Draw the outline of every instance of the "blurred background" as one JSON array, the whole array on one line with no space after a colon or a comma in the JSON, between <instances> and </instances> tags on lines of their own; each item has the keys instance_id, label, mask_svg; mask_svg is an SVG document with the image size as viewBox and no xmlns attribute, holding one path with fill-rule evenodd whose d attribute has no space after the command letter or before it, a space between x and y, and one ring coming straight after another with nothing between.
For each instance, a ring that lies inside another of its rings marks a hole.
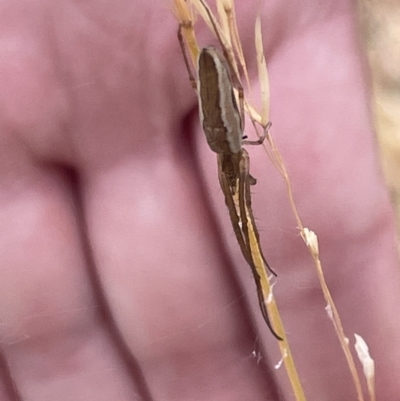
<instances>
[{"instance_id":1,"label":"blurred background","mask_svg":"<svg viewBox=\"0 0 400 401\"><path fill-rule=\"evenodd\" d=\"M371 68L369 72L372 82L372 107L374 115L374 122L377 139L379 144L382 168L395 210L397 223L397 231L400 235L400 0L359 0L360 20L364 44Z\"/></svg>"}]
</instances>

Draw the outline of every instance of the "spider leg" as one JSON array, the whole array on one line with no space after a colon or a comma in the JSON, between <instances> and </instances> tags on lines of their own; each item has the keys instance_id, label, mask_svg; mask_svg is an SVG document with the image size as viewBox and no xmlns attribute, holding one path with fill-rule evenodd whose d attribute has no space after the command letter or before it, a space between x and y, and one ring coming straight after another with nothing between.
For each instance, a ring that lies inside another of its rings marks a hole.
<instances>
[{"instance_id":1,"label":"spider leg","mask_svg":"<svg viewBox=\"0 0 400 401\"><path fill-rule=\"evenodd\" d=\"M277 340L282 341L283 341L283 338L276 333L271 324L268 313L265 303L265 298L263 292L261 283L260 279L258 275L256 276L255 274L255 278L257 289L257 293L260 307L264 320L266 323L271 332Z\"/></svg>"},{"instance_id":2,"label":"spider leg","mask_svg":"<svg viewBox=\"0 0 400 401\"><path fill-rule=\"evenodd\" d=\"M218 164L219 182L225 198L225 203L228 209L232 226L240 248L243 255L247 263L251 265L253 262L251 255L246 242L244 238L242 230L240 225L241 221L240 217L238 215L237 210L232 192L233 192L231 187L221 167L221 155L218 155Z\"/></svg>"},{"instance_id":3,"label":"spider leg","mask_svg":"<svg viewBox=\"0 0 400 401\"><path fill-rule=\"evenodd\" d=\"M246 218L250 219L253 229L254 234L256 238L257 243L260 244L260 237L256 226L254 217L252 209L251 192L250 186L254 184L255 179L251 176L249 172L250 164L249 156L246 150L242 150L243 153L241 167L241 174L244 178L239 181L243 181L244 188L243 189L245 206L242 208L247 211ZM259 244L259 250L263 260L268 270L276 277L277 275L267 262L262 252L261 246ZM248 232L247 235L248 238Z\"/></svg>"},{"instance_id":4,"label":"spider leg","mask_svg":"<svg viewBox=\"0 0 400 401\"><path fill-rule=\"evenodd\" d=\"M243 139L242 144L245 145L262 145L265 140L268 134L269 128L270 128L272 124L271 122L267 122L269 123L264 127L263 134L258 140L247 140L247 136L243 136Z\"/></svg>"},{"instance_id":5,"label":"spider leg","mask_svg":"<svg viewBox=\"0 0 400 401\"><path fill-rule=\"evenodd\" d=\"M186 49L184 41L182 34L182 30L183 28L182 24L180 24L178 29L178 33L177 34L181 49L185 63L188 72L189 78L190 81L193 88L193 89L197 91L197 83L191 68Z\"/></svg>"},{"instance_id":6,"label":"spider leg","mask_svg":"<svg viewBox=\"0 0 400 401\"><path fill-rule=\"evenodd\" d=\"M238 193L241 224L247 247L249 249L251 260L250 267L251 267L257 288L257 292L260 308L264 319L272 334L279 340L283 340L273 329L270 321L267 309L265 305L265 298L262 286L261 278L258 272L252 257L248 225L249 219L257 242L259 251L266 266L275 275L276 275L269 266L264 257L261 250L258 231L257 232L251 207L251 202L249 166L249 157L246 151L243 149L242 158L240 162L239 190Z\"/></svg>"}]
</instances>

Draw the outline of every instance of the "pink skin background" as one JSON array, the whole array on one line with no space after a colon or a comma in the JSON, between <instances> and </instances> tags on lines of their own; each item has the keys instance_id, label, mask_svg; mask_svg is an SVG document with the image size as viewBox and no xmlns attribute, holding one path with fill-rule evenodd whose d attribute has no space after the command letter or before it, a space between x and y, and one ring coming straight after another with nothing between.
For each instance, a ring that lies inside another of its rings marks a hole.
<instances>
[{"instance_id":1,"label":"pink skin background","mask_svg":"<svg viewBox=\"0 0 400 401\"><path fill-rule=\"evenodd\" d=\"M26 1L3 1L0 10L0 317L1 371L0 400L147 400L293 400L284 369L273 369L280 359L276 343L260 317L252 274L239 252L218 184L215 155L208 149L198 123L196 97L191 89L176 37L177 26L168 1ZM318 233L326 277L351 342L355 332L364 337L376 362L378 399L388 401L398 399L400 358L399 278L393 215L381 173L369 109L368 72L360 44L356 14L351 1L303 1L299 4L277 1L238 1L239 28L255 81L253 29L256 15L261 13L271 85L271 108L272 132L287 164L299 210L305 225ZM279 276L274 290L308 400L356 400L355 392L346 363L328 317L310 257L300 239L283 184L261 147L250 147L251 171L259 180L253 191L253 203L265 255ZM214 42L211 35L200 27L198 39L203 46Z\"/></svg>"}]
</instances>

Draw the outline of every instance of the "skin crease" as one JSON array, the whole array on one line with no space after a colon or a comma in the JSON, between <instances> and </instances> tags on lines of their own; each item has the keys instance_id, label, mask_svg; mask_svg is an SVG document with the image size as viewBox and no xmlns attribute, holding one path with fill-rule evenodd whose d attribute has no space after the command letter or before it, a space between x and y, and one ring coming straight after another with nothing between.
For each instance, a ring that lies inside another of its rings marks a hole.
<instances>
[{"instance_id":1,"label":"skin crease","mask_svg":"<svg viewBox=\"0 0 400 401\"><path fill-rule=\"evenodd\" d=\"M262 322L250 271L240 255L217 181L215 155L209 150L196 118L196 99L189 83L176 37L177 25L165 1L57 1L4 1L0 10L0 125L0 282L1 400L225 400L293 400L284 370L273 370L280 357L274 340ZM291 7L280 2L238 2L237 15L247 57L252 57L254 20L261 13L270 78L272 131L290 172L295 198L305 225L318 232L324 272L351 342L355 331L366 339L376 363L378 400L396 400L400 389L398 383L400 323L394 316L400 301L393 215L381 176L369 113L366 71L357 35L355 12L348 1L307 1ZM265 254L280 277L274 289L308 400L356 400L354 387L329 319L310 258L299 237L282 182L260 147L249 149L252 174L259 179L253 191L253 204ZM211 35L200 29L198 40L205 45L212 43ZM194 133L195 147L189 139Z\"/></svg>"}]
</instances>

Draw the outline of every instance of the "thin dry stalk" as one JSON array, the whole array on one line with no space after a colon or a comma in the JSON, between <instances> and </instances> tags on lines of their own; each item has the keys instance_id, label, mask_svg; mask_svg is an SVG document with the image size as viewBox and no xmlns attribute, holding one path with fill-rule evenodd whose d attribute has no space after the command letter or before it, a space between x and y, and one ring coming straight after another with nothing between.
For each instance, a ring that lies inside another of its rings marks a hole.
<instances>
[{"instance_id":1,"label":"thin dry stalk","mask_svg":"<svg viewBox=\"0 0 400 401\"><path fill-rule=\"evenodd\" d=\"M173 12L175 16L179 23L179 25L182 29L181 32L183 36L185 42L189 50L191 58L193 65L195 65L199 54L199 48L197 44L194 27L194 14L192 9L190 8L185 0L174 0L173 6L174 4Z\"/></svg>"},{"instance_id":2,"label":"thin dry stalk","mask_svg":"<svg viewBox=\"0 0 400 401\"><path fill-rule=\"evenodd\" d=\"M261 93L261 119L260 126L266 127L269 121L270 99L270 93L268 71L266 66L266 62L263 47L262 35L261 22L260 18L257 18L255 28L255 40L257 60L258 73Z\"/></svg>"},{"instance_id":3,"label":"thin dry stalk","mask_svg":"<svg viewBox=\"0 0 400 401\"><path fill-rule=\"evenodd\" d=\"M364 398L359 376L356 367L354 359L351 352L348 339L345 335L341 320L327 285L324 277L318 249L318 240L316 234L307 228L302 227L300 230L302 238L309 250L313 258L324 297L327 303L330 317L334 325L335 331L338 337L353 379L353 382L356 388L358 399L360 401L364 401ZM300 219L297 213L297 218Z\"/></svg>"},{"instance_id":4,"label":"thin dry stalk","mask_svg":"<svg viewBox=\"0 0 400 401\"><path fill-rule=\"evenodd\" d=\"M284 180L290 204L302 238L312 256L324 297L331 312L331 318L349 367L357 393L358 401L364 401L361 385L353 357L350 350L348 338L345 336L342 324L324 277L318 249L318 241L315 233L304 227L297 210L288 173L282 157L270 133L268 133L266 151L269 157ZM247 70L237 28L233 0L216 0L219 19L215 18L211 10L204 0L191 0L190 2L194 7L227 50L231 63L237 74L238 68L236 62L237 58L248 83L249 82ZM277 306L272 295L271 288L253 227L249 223L249 231L252 253L259 272L263 279L263 290L268 301L267 306L274 328L284 337L284 341L279 342L281 353L297 400L306 400L304 395L291 354ZM269 82L262 42L261 27L259 18L256 23L255 36L259 79L261 90L261 111L259 112L245 99L245 109L257 132L257 124L265 128L269 121L269 113L270 99ZM188 4L185 0L174 0L175 8L175 14L179 22L184 29L183 34L186 43L189 48L194 65L199 51L195 37L193 13L189 11ZM367 384L371 401L375 401L374 375L366 376ZM235 50L236 59L232 46Z\"/></svg>"},{"instance_id":5,"label":"thin dry stalk","mask_svg":"<svg viewBox=\"0 0 400 401\"><path fill-rule=\"evenodd\" d=\"M279 346L283 362L289 378L296 400L301 401L307 401L297 372L292 354L286 336L285 331L279 312L277 305L274 298L269 278L266 272L264 262L259 248L259 244L254 233L254 229L250 223L249 228L250 244L254 261L258 272L261 278L263 285L263 289L265 297L268 301L266 304L271 322L276 331L283 337L283 341L278 341Z\"/></svg>"},{"instance_id":6,"label":"thin dry stalk","mask_svg":"<svg viewBox=\"0 0 400 401\"><path fill-rule=\"evenodd\" d=\"M294 199L290 179L282 157L270 133L267 138L268 147L265 147L267 153L274 165L282 176L285 183L290 205L296 220L301 236L309 251L314 261L315 266L322 291L329 308L332 312L332 320L334 327L347 361L356 390L359 401L364 401L364 398L360 381L353 357L350 350L348 338L345 336L342 324L337 310L325 280L319 255L317 238L316 234L304 227L299 215Z\"/></svg>"},{"instance_id":7,"label":"thin dry stalk","mask_svg":"<svg viewBox=\"0 0 400 401\"><path fill-rule=\"evenodd\" d=\"M228 28L226 32L230 32L229 33L230 42L233 43L233 48L237 57L241 70L244 74L247 86L250 90L250 82L249 78L246 64L237 26L236 19L235 9L233 0L220 0L216 2L219 15L223 14L225 19L228 21Z\"/></svg>"},{"instance_id":8,"label":"thin dry stalk","mask_svg":"<svg viewBox=\"0 0 400 401\"><path fill-rule=\"evenodd\" d=\"M253 225L252 219L248 218L248 227L252 257L262 281L263 292L267 300L266 305L269 315L274 327L284 340L279 342L280 351L297 401L305 401L306 399L295 366L290 348L286 338L285 332L273 294L262 255L255 232L256 228ZM233 67L237 71L236 59L230 43L232 42L239 59L241 67L246 77L249 77L244 59L237 29L234 6L232 0L217 0L217 9L219 12L220 17L218 21L204 0L190 0L199 15L201 15L207 24L227 50L228 56L232 58L231 63ZM265 128L269 119L263 120L260 114L246 101L246 107L254 126L258 123ZM186 27L187 25L190 37L194 37L193 21L188 22L186 18L189 13L180 11L175 13L181 26ZM263 115L265 116L269 110L269 86L264 85L264 90L262 95L263 103ZM260 77L264 82L268 81L264 58L261 45L261 56L260 61L264 67L260 72ZM175 4L178 3L180 8L188 4L183 0L175 0ZM258 34L261 39L261 29L258 21ZM267 97L268 101L264 102ZM186 41L186 34L184 38Z\"/></svg>"},{"instance_id":9,"label":"thin dry stalk","mask_svg":"<svg viewBox=\"0 0 400 401\"><path fill-rule=\"evenodd\" d=\"M319 255L317 237L315 233L304 227L299 215L294 199L290 179L283 159L269 131L266 143L270 146L265 146L268 155L276 168L283 178L285 183L290 204L297 223L301 236L313 258L321 288L331 314L333 324L337 335L346 358L354 383L359 401L363 401L364 399L360 380L353 357L350 350L348 338L345 336L341 320L325 280ZM265 113L265 115L261 115L260 119L264 125L269 119L269 106L270 98L269 83L262 42L261 27L260 22L257 20L256 29L256 44L258 68L261 91L264 97L262 100L262 109L261 113Z\"/></svg>"},{"instance_id":10,"label":"thin dry stalk","mask_svg":"<svg viewBox=\"0 0 400 401\"><path fill-rule=\"evenodd\" d=\"M353 379L359 401L364 401L364 398L359 376L356 367L349 345L348 338L345 336L342 324L336 307L325 280L319 255L318 248L318 243L316 234L307 228L304 227L299 215L294 199L291 184L287 170L280 153L270 133L267 138L269 147L265 147L267 153L274 165L282 176L285 183L290 205L296 220L301 236L309 251L313 259L322 291L326 302L330 311L335 330L342 348Z\"/></svg>"}]
</instances>

